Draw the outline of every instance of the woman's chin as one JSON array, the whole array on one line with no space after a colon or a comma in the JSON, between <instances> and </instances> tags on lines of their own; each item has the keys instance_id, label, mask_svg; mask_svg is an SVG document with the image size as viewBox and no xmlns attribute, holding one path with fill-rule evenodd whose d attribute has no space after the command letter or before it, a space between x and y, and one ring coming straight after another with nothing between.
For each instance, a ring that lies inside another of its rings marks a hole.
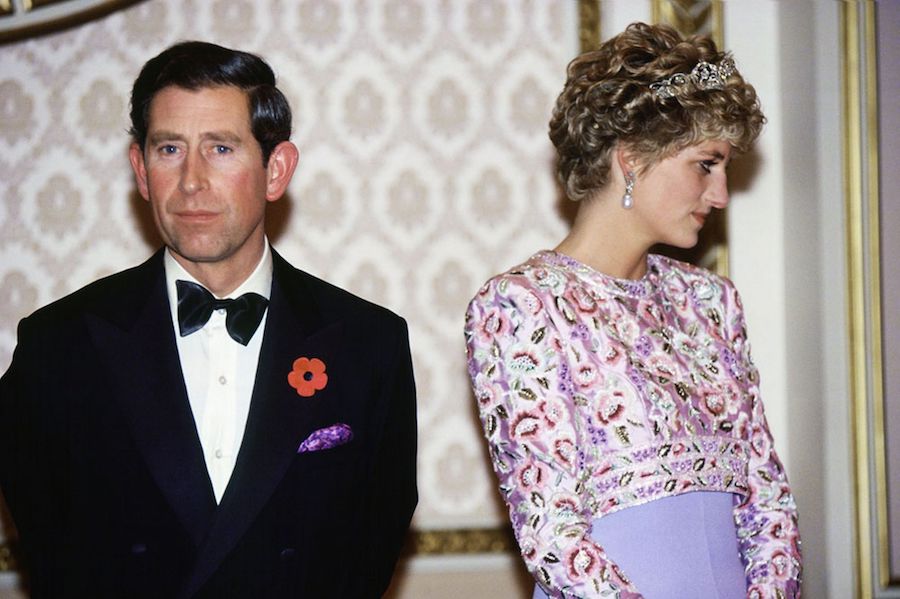
<instances>
[{"instance_id":1,"label":"woman's chin","mask_svg":"<svg viewBox=\"0 0 900 599\"><path fill-rule=\"evenodd\" d=\"M699 236L695 234L694 236L677 239L673 239L663 242L667 245L682 250L690 250L697 246L699 240Z\"/></svg>"}]
</instances>

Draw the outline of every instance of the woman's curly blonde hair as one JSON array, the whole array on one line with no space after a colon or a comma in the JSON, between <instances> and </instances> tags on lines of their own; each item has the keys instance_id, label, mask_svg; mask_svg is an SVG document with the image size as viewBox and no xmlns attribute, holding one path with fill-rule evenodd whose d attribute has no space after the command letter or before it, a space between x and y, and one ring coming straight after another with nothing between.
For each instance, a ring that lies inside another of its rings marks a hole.
<instances>
[{"instance_id":1,"label":"woman's curly blonde hair","mask_svg":"<svg viewBox=\"0 0 900 599\"><path fill-rule=\"evenodd\" d=\"M717 65L730 56L720 51L709 37L696 36L684 39L669 26L632 23L625 31L603 43L599 49L576 57L568 66L566 83L557 100L549 126L549 135L558 152L558 174L569 198L576 201L589 197L608 183L613 148L620 142L637 155L644 169L685 147L709 140L725 140L738 152L745 152L755 141L765 121L755 90L736 71L727 78L723 89L700 89L692 85L683 86L674 97L663 99L650 89L650 85L678 73L688 74L701 60Z\"/></svg>"}]
</instances>

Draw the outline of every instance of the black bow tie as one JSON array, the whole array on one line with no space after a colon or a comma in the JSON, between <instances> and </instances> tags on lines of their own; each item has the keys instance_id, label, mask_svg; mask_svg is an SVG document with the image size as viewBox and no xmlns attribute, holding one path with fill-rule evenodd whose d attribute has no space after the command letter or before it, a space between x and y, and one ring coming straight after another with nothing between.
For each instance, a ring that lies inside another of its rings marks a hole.
<instances>
[{"instance_id":1,"label":"black bow tie","mask_svg":"<svg viewBox=\"0 0 900 599\"><path fill-rule=\"evenodd\" d=\"M217 299L203 286L189 281L177 280L176 285L178 300L178 315L180 335L187 336L201 329L208 321L213 311L219 309L226 309L226 328L229 335L236 341L246 346L259 326L268 305L268 299L256 293L246 293L235 299Z\"/></svg>"}]
</instances>

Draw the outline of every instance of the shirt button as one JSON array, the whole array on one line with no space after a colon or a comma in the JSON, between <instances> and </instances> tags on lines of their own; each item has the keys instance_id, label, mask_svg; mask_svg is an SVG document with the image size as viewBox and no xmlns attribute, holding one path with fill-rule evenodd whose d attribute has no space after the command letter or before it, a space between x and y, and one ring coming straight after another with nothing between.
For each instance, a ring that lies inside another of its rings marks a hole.
<instances>
[{"instance_id":1,"label":"shirt button","mask_svg":"<svg viewBox=\"0 0 900 599\"><path fill-rule=\"evenodd\" d=\"M222 449L216 449L215 454L214 454L217 459L221 459L223 457L223 453Z\"/></svg>"},{"instance_id":2,"label":"shirt button","mask_svg":"<svg viewBox=\"0 0 900 599\"><path fill-rule=\"evenodd\" d=\"M218 379L218 381L221 385L225 385L227 382L227 380L225 376L224 375L220 375Z\"/></svg>"},{"instance_id":3,"label":"shirt button","mask_svg":"<svg viewBox=\"0 0 900 599\"><path fill-rule=\"evenodd\" d=\"M219 315L223 315L226 313L226 309L224 308L220 308L216 310Z\"/></svg>"}]
</instances>

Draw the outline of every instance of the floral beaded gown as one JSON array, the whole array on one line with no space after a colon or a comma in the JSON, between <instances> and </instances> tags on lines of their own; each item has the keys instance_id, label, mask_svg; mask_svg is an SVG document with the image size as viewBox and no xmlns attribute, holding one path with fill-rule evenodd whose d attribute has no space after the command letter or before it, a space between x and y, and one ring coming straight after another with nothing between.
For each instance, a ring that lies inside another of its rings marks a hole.
<instances>
[{"instance_id":1,"label":"floral beaded gown","mask_svg":"<svg viewBox=\"0 0 900 599\"><path fill-rule=\"evenodd\" d=\"M603 517L610 523L628 517L628 508L649 509L658 520L672 502L655 500L682 497L675 507L695 510L697 498L727 498L748 597L799 597L800 562L796 507L764 417L756 370L751 360L740 300L731 282L707 271L657 255L649 255L647 273L640 281L611 278L565 255L543 250L522 265L489 280L471 301L465 320L469 370L493 464L526 565L549 597L641 597L638 577L630 581L628 572L602 544ZM663 528L661 533L647 532L646 545L667 545ZM708 518L721 518L720 500ZM631 562L629 569L639 570L642 564Z\"/></svg>"}]
</instances>

